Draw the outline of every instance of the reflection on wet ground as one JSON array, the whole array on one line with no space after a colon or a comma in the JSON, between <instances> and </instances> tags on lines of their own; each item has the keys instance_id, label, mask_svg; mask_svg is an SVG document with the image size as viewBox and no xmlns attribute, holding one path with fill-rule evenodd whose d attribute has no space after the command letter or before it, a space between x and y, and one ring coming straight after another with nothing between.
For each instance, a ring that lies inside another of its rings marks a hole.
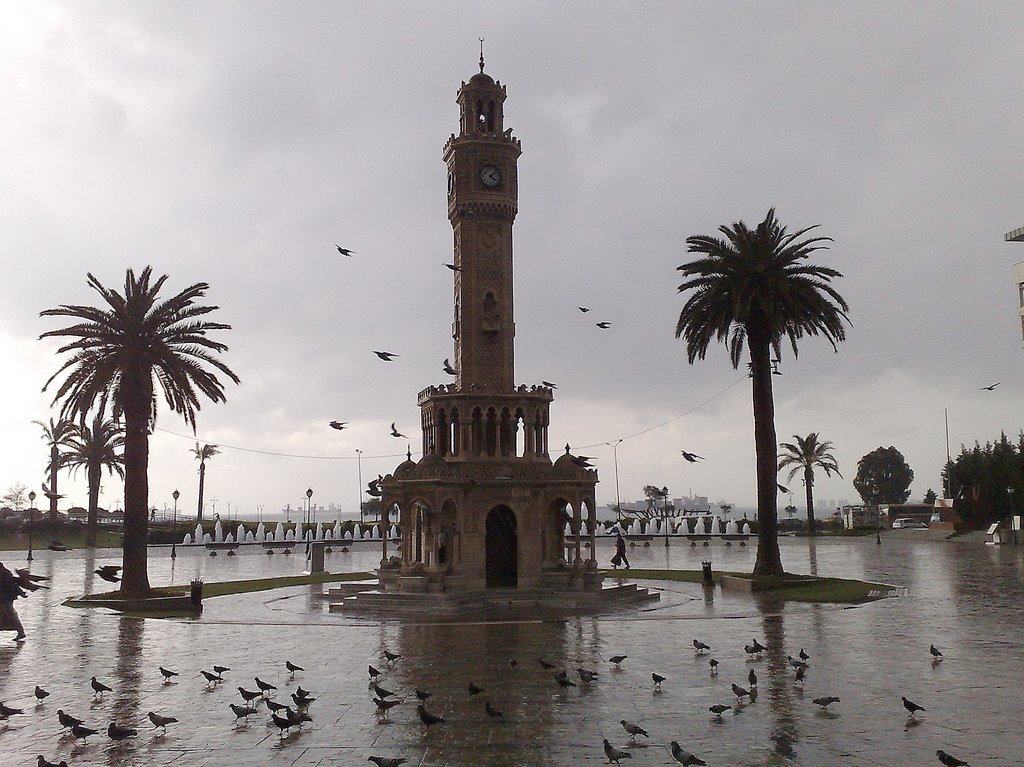
<instances>
[{"instance_id":1,"label":"reflection on wet ground","mask_svg":"<svg viewBox=\"0 0 1024 767\"><path fill-rule=\"evenodd\" d=\"M633 764L673 764L666 744L676 740L712 765L932 765L939 748L977 765L1024 764L1024 749L1016 733L1024 622L1024 547L984 547L978 539L946 541L892 536L877 547L873 539L784 540L783 558L788 570L867 579L905 587L905 595L855 608L754 602L750 597L691 584L649 583L665 594L659 605L592 617L514 622L413 623L332 616L310 586L210 599L201 619L144 619L60 606L64 598L109 587L91 574L100 564L118 563L119 551L39 553L31 571L52 577L52 588L18 604L30 640L0 647L0 701L26 711L0 724L0 765L34 765L36 755L88 765L366 764L368 755L405 756L411 765L568 765L605 763L601 739L633 752ZM173 562L162 549L151 554L153 585L297 574L305 564L301 556L266 556L253 546L236 557L208 557L203 550L182 548ZM278 686L281 701L299 684L319 699L309 708L314 721L282 739L265 711L236 727L228 703L241 703L236 687L253 688L255 675ZM717 571L750 569L754 547L689 547L677 541L667 549L658 541L628 552L634 568L696 568L710 556ZM56 722L59 707L101 730L112 720L140 728L140 736L114 746L105 735L75 742ZM406 699L379 722L367 686L368 663L385 672L380 684ZM379 548L358 543L353 552L329 554L328 570L370 570L379 559ZM713 719L707 706L736 703L729 684L747 686L750 669L758 676L758 696ZM426 731L415 714L415 688L429 691L428 709L448 720ZM804 685L797 685L788 658L803 649L812 657ZM568 670L577 687L561 688L539 662L542 658ZM198 670L228 665L225 682L207 691ZM693 638L707 642L720 663L718 676L709 674L708 657L694 655ZM634 745L618 723L622 719L640 723L652 736ZM148 723L148 710L178 718L165 735ZM904 695L927 708L918 721L909 720L899 698ZM94 675L115 689L94 703L88 679ZM769 650L751 661L742 648L757 637ZM826 712L810 701L826 694L841 698ZM176 684L162 684L160 665L180 671ZM598 670L599 680L583 684L576 667ZM31 692L37 683L53 694L37 706ZM616 652L630 655L619 671L606 661ZM668 677L660 693L653 690L652 671ZM484 699L505 714L500 719L484 714ZM394 665L384 662L383 648L404 656ZM307 669L289 678L285 658ZM927 649L932 642L945 653L934 663ZM599 558L607 563L612 546L599 542ZM471 681L487 692L469 696ZM10 553L2 557L7 565L21 565Z\"/></svg>"}]
</instances>

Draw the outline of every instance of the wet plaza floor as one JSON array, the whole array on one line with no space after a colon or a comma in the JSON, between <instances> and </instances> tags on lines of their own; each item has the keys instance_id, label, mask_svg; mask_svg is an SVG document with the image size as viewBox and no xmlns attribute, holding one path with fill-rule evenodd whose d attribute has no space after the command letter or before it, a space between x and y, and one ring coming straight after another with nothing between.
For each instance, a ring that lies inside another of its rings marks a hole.
<instances>
[{"instance_id":1,"label":"wet plaza floor","mask_svg":"<svg viewBox=\"0 0 1024 767\"><path fill-rule=\"evenodd\" d=\"M60 606L65 597L110 588L90 572L101 564L119 564L119 551L38 553L31 572L52 577L52 588L17 603L29 637L21 646L0 637L0 701L25 711L0 723L0 766L35 765L37 754L73 765L362 765L369 756L406 757L409 765L606 765L601 739L632 753L630 765L675 765L667 745L674 740L712 765L938 765L937 748L975 765L1024 765L1019 685L1024 671L1024 546L985 547L978 539L932 540L904 531L882 539L784 539L783 559L788 571L879 581L900 586L902 595L854 608L763 601L694 584L644 582L664 591L661 603L595 616L549 620L414 622L330 615L315 586L208 599L200 619L144 619ZM166 549L151 550L150 571L153 585L297 574L305 564L301 556L266 556L255 546L234 557L208 557L202 549L182 548L173 564ZM265 708L237 727L228 703L242 703L236 687L255 689L254 676L279 686L273 699L285 701L298 684L318 699L308 708L313 721L281 739ZM750 570L755 548L654 543L628 551L633 567L697 569L709 557L717 570ZM140 728L138 736L116 744L102 734L77 742L57 722L58 707L104 732L109 721ZM380 558L379 543L328 555L329 571L370 570ZM380 722L368 685L367 665L383 670L380 683L403 700ZM416 715L416 688L431 692L427 708L447 721L426 729ZM757 701L737 706L729 685L747 686L751 668L759 678ZM803 648L812 658L802 689L786 658ZM716 678L690 644L695 637L710 645L721 666ZM578 686L562 689L538 659L566 668ZM229 665L224 682L208 690L199 670ZM163 735L145 716L150 711L179 718ZM632 743L618 722L635 721L651 734ZM742 647L757 638L769 648L760 660L748 660ZM911 721L901 704L903 695L928 709ZM94 675L114 689L96 701L88 681ZM597 681L584 685L575 672L580 666L598 671ZM811 700L829 694L841 700L822 712ZM163 684L159 665L180 672L175 684ZM717 720L707 710L715 702L735 706ZM22 566L23 552L0 554L7 566ZM37 706L32 691L37 683L52 694ZM607 563L612 543L600 541L598 559ZM652 671L667 677L661 692L653 690ZM618 670L606 659L619 653L629 655ZM933 642L945 655L933 663L927 647ZM396 664L385 663L384 649L403 655ZM305 667L290 679L285 659ZM504 716L486 716L485 699ZM471 697L470 682L486 690Z\"/></svg>"}]
</instances>

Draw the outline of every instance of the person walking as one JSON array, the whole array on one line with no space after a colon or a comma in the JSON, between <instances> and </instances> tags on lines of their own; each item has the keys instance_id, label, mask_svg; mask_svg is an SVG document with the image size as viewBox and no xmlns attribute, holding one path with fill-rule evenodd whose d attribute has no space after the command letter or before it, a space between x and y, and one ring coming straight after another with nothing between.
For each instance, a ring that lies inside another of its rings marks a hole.
<instances>
[{"instance_id":1,"label":"person walking","mask_svg":"<svg viewBox=\"0 0 1024 767\"><path fill-rule=\"evenodd\" d=\"M623 564L626 569L630 569L629 561L626 555L626 544L620 530L616 530L615 554L612 559L613 568L617 568L619 564Z\"/></svg>"},{"instance_id":2,"label":"person walking","mask_svg":"<svg viewBox=\"0 0 1024 767\"><path fill-rule=\"evenodd\" d=\"M13 638L15 642L22 641L26 638L23 626L14 607L14 601L19 597L28 597L22 589L19 580L0 562L0 631L16 631L17 635Z\"/></svg>"}]
</instances>

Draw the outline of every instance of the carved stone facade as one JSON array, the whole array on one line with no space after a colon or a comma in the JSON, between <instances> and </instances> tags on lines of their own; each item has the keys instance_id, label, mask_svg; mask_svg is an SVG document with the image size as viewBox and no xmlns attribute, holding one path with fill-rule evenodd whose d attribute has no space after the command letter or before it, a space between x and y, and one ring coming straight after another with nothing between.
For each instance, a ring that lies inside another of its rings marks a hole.
<instances>
[{"instance_id":1,"label":"carved stone facade","mask_svg":"<svg viewBox=\"0 0 1024 767\"><path fill-rule=\"evenodd\" d=\"M447 591L491 587L600 589L601 583L592 555L585 559L579 543L587 537L593 553L596 529L596 471L578 466L568 451L552 463L548 445L549 408L554 396L550 387L514 385L514 321L512 228L518 205L517 161L522 147L502 121L506 88L484 73L482 58L479 72L459 89L460 131L445 143L443 158L448 167L448 214L453 230L454 264L455 383L428 387L420 392L422 458L416 463L410 457L380 482L387 519L400 522L401 540L397 556L388 557L386 535L380 574L385 591ZM566 549L566 522L574 534L571 549Z\"/></svg>"}]
</instances>

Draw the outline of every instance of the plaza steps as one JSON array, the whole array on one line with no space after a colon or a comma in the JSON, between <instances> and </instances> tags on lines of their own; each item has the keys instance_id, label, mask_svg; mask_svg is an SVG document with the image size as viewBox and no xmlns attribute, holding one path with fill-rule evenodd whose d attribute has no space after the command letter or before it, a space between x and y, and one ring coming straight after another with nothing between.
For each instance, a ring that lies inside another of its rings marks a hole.
<instances>
[{"instance_id":1,"label":"plaza steps","mask_svg":"<svg viewBox=\"0 0 1024 767\"><path fill-rule=\"evenodd\" d=\"M530 613L590 613L605 612L659 600L661 595L632 583L607 585L598 590L508 589L501 588L433 593L382 592L373 583L344 584L345 588L331 587L324 597L330 601L329 612L347 614L370 613L377 615L426 616L452 617L483 613L529 617Z\"/></svg>"}]
</instances>

